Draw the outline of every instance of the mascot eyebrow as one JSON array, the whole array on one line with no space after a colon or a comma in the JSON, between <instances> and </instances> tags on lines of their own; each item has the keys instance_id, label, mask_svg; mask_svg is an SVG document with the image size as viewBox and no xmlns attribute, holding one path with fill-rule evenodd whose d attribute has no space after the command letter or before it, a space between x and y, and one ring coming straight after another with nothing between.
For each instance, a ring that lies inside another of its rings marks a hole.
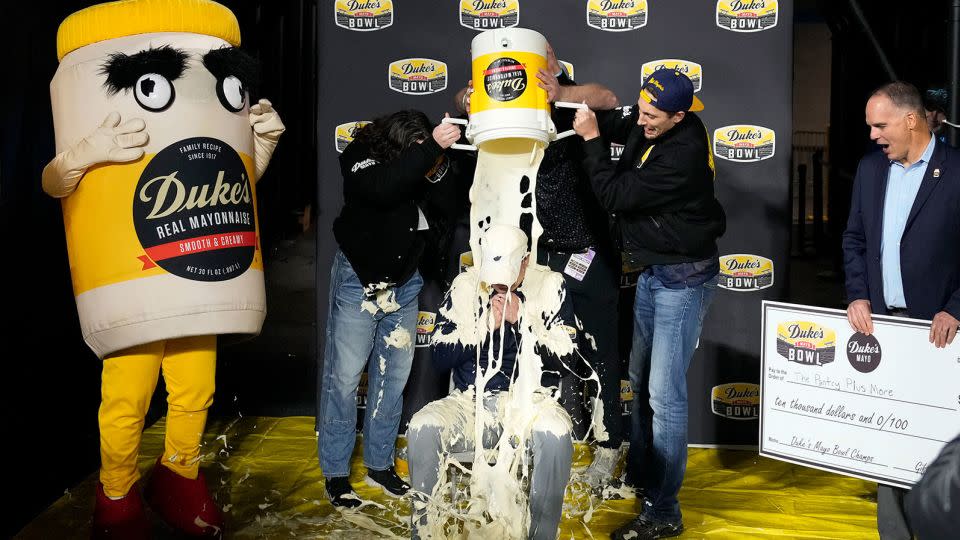
<instances>
[{"instance_id":1,"label":"mascot eyebrow","mask_svg":"<svg viewBox=\"0 0 960 540\"><path fill-rule=\"evenodd\" d=\"M103 64L100 73L108 76L104 84L108 94L112 96L122 91L132 89L139 78L145 74L154 73L161 75L169 81L177 79L184 73L188 57L187 52L166 45L158 48L152 48L130 55L118 52L110 55L107 61Z\"/></svg>"},{"instance_id":2,"label":"mascot eyebrow","mask_svg":"<svg viewBox=\"0 0 960 540\"><path fill-rule=\"evenodd\" d=\"M250 89L258 79L259 71L258 61L238 47L226 46L208 51L203 57L203 63L207 70L219 80L232 76L237 77L245 88Z\"/></svg>"}]
</instances>

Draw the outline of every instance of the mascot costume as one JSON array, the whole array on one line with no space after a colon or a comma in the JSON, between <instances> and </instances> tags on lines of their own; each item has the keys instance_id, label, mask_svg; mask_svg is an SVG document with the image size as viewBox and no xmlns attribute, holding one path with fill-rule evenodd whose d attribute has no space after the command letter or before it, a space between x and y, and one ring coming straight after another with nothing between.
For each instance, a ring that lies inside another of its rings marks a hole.
<instances>
[{"instance_id":1,"label":"mascot costume","mask_svg":"<svg viewBox=\"0 0 960 540\"><path fill-rule=\"evenodd\" d=\"M249 106L248 89L257 75L255 61L241 50L239 26L231 10L210 0L126 0L94 5L64 19L57 34L59 67L50 83L57 155L43 170L43 188L48 194L61 199L73 288L85 343L102 359L102 400L99 412L101 465L93 521L94 538L140 538L150 534L141 500L137 459L145 415L161 372L169 395L164 450L143 491L153 510L175 529L192 536L222 536L224 518L208 491L199 468L199 448L214 390L217 334L259 334L266 312L262 256L259 245L254 184L266 168L284 126L268 100Z\"/></svg>"}]
</instances>

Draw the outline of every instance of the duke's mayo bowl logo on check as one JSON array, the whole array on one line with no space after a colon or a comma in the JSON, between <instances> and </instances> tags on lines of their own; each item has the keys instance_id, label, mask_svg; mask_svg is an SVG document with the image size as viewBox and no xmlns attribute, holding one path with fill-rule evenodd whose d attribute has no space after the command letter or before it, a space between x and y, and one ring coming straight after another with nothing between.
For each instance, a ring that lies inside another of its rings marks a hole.
<instances>
[{"instance_id":1,"label":"duke's mayo bowl logo on check","mask_svg":"<svg viewBox=\"0 0 960 540\"><path fill-rule=\"evenodd\" d=\"M574 70L574 65L571 63L566 61L558 60L558 61L562 66L565 70L570 79L575 79Z\"/></svg>"},{"instance_id":2,"label":"duke's mayo bowl logo on check","mask_svg":"<svg viewBox=\"0 0 960 540\"><path fill-rule=\"evenodd\" d=\"M730 383L714 386L711 393L712 411L716 415L735 420L754 420L759 418L760 394L760 386L752 383Z\"/></svg>"},{"instance_id":3,"label":"duke's mayo bowl logo on check","mask_svg":"<svg viewBox=\"0 0 960 540\"><path fill-rule=\"evenodd\" d=\"M756 162L773 157L775 153L775 132L768 128L752 125L730 125L716 129L714 133L714 154L719 158L731 161L745 163Z\"/></svg>"},{"instance_id":4,"label":"duke's mayo bowl logo on check","mask_svg":"<svg viewBox=\"0 0 960 540\"><path fill-rule=\"evenodd\" d=\"M356 121L352 122L349 122L338 125L335 130L335 147L338 152L342 152L355 138L357 131L364 126L370 123L369 121Z\"/></svg>"},{"instance_id":5,"label":"duke's mayo bowl logo on check","mask_svg":"<svg viewBox=\"0 0 960 540\"><path fill-rule=\"evenodd\" d=\"M736 32L756 32L776 27L778 20L778 0L718 0L716 9L717 25L722 28Z\"/></svg>"},{"instance_id":6,"label":"duke's mayo bowl logo on check","mask_svg":"<svg viewBox=\"0 0 960 540\"><path fill-rule=\"evenodd\" d=\"M774 284L774 266L772 260L757 255L747 254L731 254L719 257L720 273L718 280L718 286L725 289L735 291L755 291L767 288Z\"/></svg>"},{"instance_id":7,"label":"duke's mayo bowl logo on check","mask_svg":"<svg viewBox=\"0 0 960 540\"><path fill-rule=\"evenodd\" d=\"M384 29L393 24L394 7L392 0L336 0L334 4L336 25L343 28L356 31L372 31Z\"/></svg>"},{"instance_id":8,"label":"duke's mayo bowl logo on check","mask_svg":"<svg viewBox=\"0 0 960 540\"><path fill-rule=\"evenodd\" d=\"M836 345L836 335L834 330L816 323L805 321L791 321L778 324L777 353L791 362L813 366L821 366L834 361Z\"/></svg>"},{"instance_id":9,"label":"duke's mayo bowl logo on check","mask_svg":"<svg viewBox=\"0 0 960 540\"><path fill-rule=\"evenodd\" d=\"M441 91L447 88L447 66L444 62L425 58L408 58L395 61L390 64L388 70L388 80L390 88L399 92L412 95L424 95Z\"/></svg>"},{"instance_id":10,"label":"duke's mayo bowl logo on check","mask_svg":"<svg viewBox=\"0 0 960 540\"><path fill-rule=\"evenodd\" d=\"M417 331L416 336L416 347L426 347L430 346L435 325L436 319L436 313L430 312L420 311L418 315Z\"/></svg>"},{"instance_id":11,"label":"duke's mayo bowl logo on check","mask_svg":"<svg viewBox=\"0 0 960 540\"><path fill-rule=\"evenodd\" d=\"M877 338L873 335L866 335L856 331L850 338L847 344L847 356L850 363L853 368L862 373L868 373L872 372L878 368L880 364L882 352L880 344Z\"/></svg>"},{"instance_id":12,"label":"duke's mayo bowl logo on check","mask_svg":"<svg viewBox=\"0 0 960 540\"><path fill-rule=\"evenodd\" d=\"M605 31L620 32L639 29L647 24L648 14L648 0L587 0L587 22L588 26Z\"/></svg>"},{"instance_id":13,"label":"duke's mayo bowl logo on check","mask_svg":"<svg viewBox=\"0 0 960 540\"><path fill-rule=\"evenodd\" d=\"M460 25L476 30L484 30L498 28L505 28L517 26L519 22L519 12L520 4L519 0L460 0Z\"/></svg>"},{"instance_id":14,"label":"duke's mayo bowl logo on check","mask_svg":"<svg viewBox=\"0 0 960 540\"><path fill-rule=\"evenodd\" d=\"M645 80L655 71L662 68L673 69L687 76L693 84L694 92L699 92L702 87L702 67L700 64L686 60L678 59L662 59L644 63L641 69L641 80Z\"/></svg>"}]
</instances>

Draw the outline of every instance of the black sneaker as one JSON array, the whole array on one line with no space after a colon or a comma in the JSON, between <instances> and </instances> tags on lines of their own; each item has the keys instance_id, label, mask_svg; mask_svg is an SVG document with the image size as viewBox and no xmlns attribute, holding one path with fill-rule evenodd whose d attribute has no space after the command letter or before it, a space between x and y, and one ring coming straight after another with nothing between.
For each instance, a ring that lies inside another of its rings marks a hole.
<instances>
[{"instance_id":1,"label":"black sneaker","mask_svg":"<svg viewBox=\"0 0 960 540\"><path fill-rule=\"evenodd\" d=\"M683 531L683 527L682 523L659 522L650 521L642 516L638 516L633 520L613 532L610 537L614 540L651 540L679 536Z\"/></svg>"},{"instance_id":2,"label":"black sneaker","mask_svg":"<svg viewBox=\"0 0 960 540\"><path fill-rule=\"evenodd\" d=\"M367 473L366 482L369 486L381 487L387 495L398 497L404 496L411 487L397 475L392 467L382 471L368 469Z\"/></svg>"},{"instance_id":3,"label":"black sneaker","mask_svg":"<svg viewBox=\"0 0 960 540\"><path fill-rule=\"evenodd\" d=\"M347 477L335 477L333 478L325 478L325 487L330 501L333 506L343 508L355 508L360 506L362 501L352 488Z\"/></svg>"}]
</instances>

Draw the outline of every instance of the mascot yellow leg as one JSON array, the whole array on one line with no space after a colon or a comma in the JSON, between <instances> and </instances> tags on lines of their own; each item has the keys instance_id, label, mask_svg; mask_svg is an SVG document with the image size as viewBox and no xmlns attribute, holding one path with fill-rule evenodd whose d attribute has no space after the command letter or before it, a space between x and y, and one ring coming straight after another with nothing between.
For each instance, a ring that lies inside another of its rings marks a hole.
<instances>
[{"instance_id":1,"label":"mascot yellow leg","mask_svg":"<svg viewBox=\"0 0 960 540\"><path fill-rule=\"evenodd\" d=\"M139 478L136 464L144 419L161 370L166 384L168 395L168 409L164 452L161 458L161 464L186 479L196 479L199 471L199 447L209 407L212 403L215 385L216 336L200 336L162 341L134 347L108 357L103 361L102 399L99 417L101 449L101 464L100 479L107 497L124 497Z\"/></svg>"},{"instance_id":2,"label":"mascot yellow leg","mask_svg":"<svg viewBox=\"0 0 960 540\"><path fill-rule=\"evenodd\" d=\"M203 536L217 536L221 534L223 518L206 490L204 478L199 471L200 447L208 410L212 403L215 388L216 336L198 336L161 341L133 347L106 357L103 362L102 399L99 417L101 450L100 488L97 496L115 501L119 499L139 509L139 493L131 492L139 479L137 460L145 417L160 374L164 377L168 395L168 408L164 451L146 486L147 498L153 508L167 521L182 531ZM146 519L137 519L130 522L143 523Z\"/></svg>"}]
</instances>

